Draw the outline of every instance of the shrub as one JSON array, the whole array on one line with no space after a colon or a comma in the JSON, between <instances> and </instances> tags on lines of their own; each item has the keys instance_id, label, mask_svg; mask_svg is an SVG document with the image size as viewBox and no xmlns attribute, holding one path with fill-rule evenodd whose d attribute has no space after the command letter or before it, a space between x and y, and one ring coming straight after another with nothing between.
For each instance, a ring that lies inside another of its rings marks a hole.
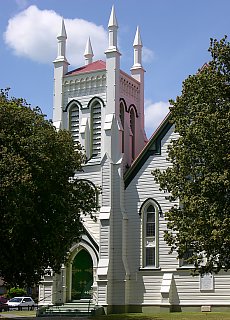
<instances>
[{"instance_id":1,"label":"shrub","mask_svg":"<svg viewBox=\"0 0 230 320\"><path fill-rule=\"evenodd\" d=\"M26 294L26 290L25 290L21 288L16 288L15 287L11 288L8 292L8 297L10 298L18 296L25 296Z\"/></svg>"}]
</instances>

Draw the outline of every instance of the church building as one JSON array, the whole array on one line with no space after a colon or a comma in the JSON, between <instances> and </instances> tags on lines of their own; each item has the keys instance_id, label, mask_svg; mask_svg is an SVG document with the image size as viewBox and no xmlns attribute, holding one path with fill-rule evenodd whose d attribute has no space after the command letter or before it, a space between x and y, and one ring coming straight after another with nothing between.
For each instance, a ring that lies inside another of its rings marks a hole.
<instances>
[{"instance_id":1,"label":"church building","mask_svg":"<svg viewBox=\"0 0 230 320\"><path fill-rule=\"evenodd\" d=\"M60 274L45 275L39 286L39 299L43 305L60 305L80 300L89 299L96 308L101 308L107 313L177 311L213 311L230 309L230 275L224 271L217 274L208 274L203 277L191 275L190 267L185 261L177 259L176 253L169 254L169 248L163 239L167 224L164 214L173 204L166 200L164 191L160 191L151 172L155 169L165 170L170 164L167 160L167 148L171 140L178 138L167 116L149 140L146 137L144 125L144 69L142 63L142 42L139 28L137 28L133 44L134 59L130 75L120 69L120 55L117 42L118 32L118 25L114 8L112 9L108 25L108 46L105 50L105 60L93 61L93 50L89 37L84 54L86 64L74 70L69 70L66 49L67 36L64 23L58 36L58 54L54 62L54 89L53 122L57 129L69 129L75 142L79 141L84 148L87 158L82 171L76 173L76 178L87 180L94 186L102 188L98 198L99 210L96 215L96 221L84 216L83 221L85 232L80 242L73 244L69 251L69 262L61 267Z\"/></svg>"}]
</instances>

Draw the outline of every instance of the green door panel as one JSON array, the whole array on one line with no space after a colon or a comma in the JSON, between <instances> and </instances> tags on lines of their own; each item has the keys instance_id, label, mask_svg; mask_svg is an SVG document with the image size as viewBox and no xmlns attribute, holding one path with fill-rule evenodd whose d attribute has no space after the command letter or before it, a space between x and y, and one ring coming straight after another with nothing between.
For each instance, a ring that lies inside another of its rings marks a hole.
<instances>
[{"instance_id":1,"label":"green door panel","mask_svg":"<svg viewBox=\"0 0 230 320\"><path fill-rule=\"evenodd\" d=\"M72 300L76 300L90 298L91 296L91 289L93 282L93 265L92 260L90 255L86 250L82 249L76 256L73 261L72 266L72 293L71 298Z\"/></svg>"}]
</instances>

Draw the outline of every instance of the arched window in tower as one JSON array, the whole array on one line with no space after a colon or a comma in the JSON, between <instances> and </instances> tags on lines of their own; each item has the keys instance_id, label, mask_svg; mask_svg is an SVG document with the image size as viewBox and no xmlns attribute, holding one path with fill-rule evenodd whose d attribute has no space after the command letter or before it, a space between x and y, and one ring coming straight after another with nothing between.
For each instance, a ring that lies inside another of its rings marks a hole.
<instances>
[{"instance_id":1,"label":"arched window in tower","mask_svg":"<svg viewBox=\"0 0 230 320\"><path fill-rule=\"evenodd\" d=\"M97 101L96 101L92 104L91 109L91 157L95 157L100 155L101 147L101 104Z\"/></svg>"},{"instance_id":2,"label":"arched window in tower","mask_svg":"<svg viewBox=\"0 0 230 320\"><path fill-rule=\"evenodd\" d=\"M132 135L131 138L131 154L133 160L135 157L135 113L133 107L130 111L130 127Z\"/></svg>"},{"instance_id":3,"label":"arched window in tower","mask_svg":"<svg viewBox=\"0 0 230 320\"><path fill-rule=\"evenodd\" d=\"M122 153L124 153L124 136L125 138L124 131L124 106L122 102L120 104L120 119L122 127L122 142L121 140L122 147L121 145L122 149Z\"/></svg>"},{"instance_id":4,"label":"arched window in tower","mask_svg":"<svg viewBox=\"0 0 230 320\"><path fill-rule=\"evenodd\" d=\"M70 107L69 112L69 132L70 130L75 146L79 141L79 106L76 104L74 104Z\"/></svg>"}]
</instances>

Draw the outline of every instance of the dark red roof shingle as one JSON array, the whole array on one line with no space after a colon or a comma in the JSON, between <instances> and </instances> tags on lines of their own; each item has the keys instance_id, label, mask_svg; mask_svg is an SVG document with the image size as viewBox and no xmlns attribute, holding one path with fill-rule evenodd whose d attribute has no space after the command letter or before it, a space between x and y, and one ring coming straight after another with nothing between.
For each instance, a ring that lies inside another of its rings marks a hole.
<instances>
[{"instance_id":1,"label":"dark red roof shingle","mask_svg":"<svg viewBox=\"0 0 230 320\"><path fill-rule=\"evenodd\" d=\"M65 75L74 75L82 73L93 72L91 71L105 70L106 68L106 64L105 62L101 60L97 60L97 61L91 63L87 65L80 67L69 72Z\"/></svg>"}]
</instances>

